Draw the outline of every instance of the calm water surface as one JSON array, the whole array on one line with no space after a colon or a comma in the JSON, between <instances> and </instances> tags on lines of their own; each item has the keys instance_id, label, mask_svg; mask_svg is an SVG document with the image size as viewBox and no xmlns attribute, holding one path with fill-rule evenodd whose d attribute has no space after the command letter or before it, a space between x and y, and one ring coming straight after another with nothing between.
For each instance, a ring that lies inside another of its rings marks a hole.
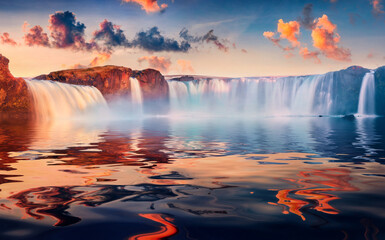
<instances>
[{"instance_id":1,"label":"calm water surface","mask_svg":"<svg viewBox=\"0 0 385 240\"><path fill-rule=\"evenodd\" d=\"M164 117L122 121L92 123L83 121L35 123L1 122L0 138L0 239L189 239L385 239L385 118L365 118L349 119L329 117L240 119L236 118L197 118L193 117Z\"/></svg>"}]
</instances>

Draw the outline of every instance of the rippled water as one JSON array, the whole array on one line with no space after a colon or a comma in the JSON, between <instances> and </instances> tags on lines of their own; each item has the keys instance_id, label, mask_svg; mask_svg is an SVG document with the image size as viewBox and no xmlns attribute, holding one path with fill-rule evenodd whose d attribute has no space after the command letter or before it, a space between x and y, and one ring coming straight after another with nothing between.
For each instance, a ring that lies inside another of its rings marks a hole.
<instances>
[{"instance_id":1,"label":"rippled water","mask_svg":"<svg viewBox=\"0 0 385 240\"><path fill-rule=\"evenodd\" d=\"M259 119L233 118L200 118L192 117L168 117L110 122L57 122L41 124L16 122L2 122L0 132L0 239L158 239L162 238L179 239L385 239L385 168L385 118L379 118L263 118Z\"/></svg>"}]
</instances>

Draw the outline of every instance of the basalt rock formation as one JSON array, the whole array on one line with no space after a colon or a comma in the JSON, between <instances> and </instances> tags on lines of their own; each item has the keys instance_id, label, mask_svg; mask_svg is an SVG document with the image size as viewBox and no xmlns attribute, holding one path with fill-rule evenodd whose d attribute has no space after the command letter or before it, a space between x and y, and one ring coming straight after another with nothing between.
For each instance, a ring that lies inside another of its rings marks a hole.
<instances>
[{"instance_id":1,"label":"basalt rock formation","mask_svg":"<svg viewBox=\"0 0 385 240\"><path fill-rule=\"evenodd\" d=\"M0 118L17 117L26 116L33 111L33 106L32 99L28 90L26 82L21 78L16 78L10 73L9 68L9 60L5 57L0 54Z\"/></svg>"}]
</instances>

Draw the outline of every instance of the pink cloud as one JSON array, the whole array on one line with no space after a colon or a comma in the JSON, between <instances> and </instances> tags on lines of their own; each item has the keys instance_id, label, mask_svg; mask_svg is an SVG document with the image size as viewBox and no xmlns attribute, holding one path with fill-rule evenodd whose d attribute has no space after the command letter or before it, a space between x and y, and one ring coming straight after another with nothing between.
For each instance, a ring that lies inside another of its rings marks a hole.
<instances>
[{"instance_id":1,"label":"pink cloud","mask_svg":"<svg viewBox=\"0 0 385 240\"><path fill-rule=\"evenodd\" d=\"M0 36L0 42L3 44L7 44L12 46L16 46L17 44L17 42L10 37L9 33L5 32L1 35Z\"/></svg>"},{"instance_id":2,"label":"pink cloud","mask_svg":"<svg viewBox=\"0 0 385 240\"><path fill-rule=\"evenodd\" d=\"M30 30L28 27L27 23L25 22L23 26L23 30L26 32L27 32L24 36L24 40L26 45L29 46L35 46L35 45L39 46L43 46L47 47L50 46L49 39L47 33L44 33L44 31L42 27L38 25L33 27Z\"/></svg>"},{"instance_id":3,"label":"pink cloud","mask_svg":"<svg viewBox=\"0 0 385 240\"><path fill-rule=\"evenodd\" d=\"M141 63L144 61L148 61L147 62L150 67L160 71L163 73L167 73L169 71L171 64L171 62L169 58L153 56L143 56L138 59L138 62Z\"/></svg>"},{"instance_id":4,"label":"pink cloud","mask_svg":"<svg viewBox=\"0 0 385 240\"><path fill-rule=\"evenodd\" d=\"M382 0L371 0L371 4L373 8L373 13L376 15L384 14L385 13L383 9Z\"/></svg>"},{"instance_id":5,"label":"pink cloud","mask_svg":"<svg viewBox=\"0 0 385 240\"><path fill-rule=\"evenodd\" d=\"M320 53L316 51L309 51L307 47L301 47L299 53L304 59L313 59L315 63L321 63L320 58L319 60L318 56Z\"/></svg>"},{"instance_id":6,"label":"pink cloud","mask_svg":"<svg viewBox=\"0 0 385 240\"><path fill-rule=\"evenodd\" d=\"M193 68L191 64L191 61L180 59L178 61L177 59L177 64L178 64L180 68L182 73L195 73L195 70Z\"/></svg>"}]
</instances>

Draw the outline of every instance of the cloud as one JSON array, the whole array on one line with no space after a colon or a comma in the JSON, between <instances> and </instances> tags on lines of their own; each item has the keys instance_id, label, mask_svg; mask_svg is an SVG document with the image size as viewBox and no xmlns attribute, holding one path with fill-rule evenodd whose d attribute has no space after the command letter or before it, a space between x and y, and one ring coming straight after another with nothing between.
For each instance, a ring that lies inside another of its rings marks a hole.
<instances>
[{"instance_id":1,"label":"cloud","mask_svg":"<svg viewBox=\"0 0 385 240\"><path fill-rule=\"evenodd\" d=\"M263 36L272 42L286 53L286 57L292 57L292 50L299 48L299 54L305 59L313 59L316 63L320 63L319 55L321 54L329 58L340 61L351 61L351 54L350 50L339 46L340 36L337 32L337 26L328 19L327 15L324 15L320 18L314 20L314 26L312 26L311 37L312 37L313 45L318 51L310 51L305 44L301 43L298 39L300 31L300 23L296 21L291 21L286 23L281 19L278 21L277 32L267 31L263 33ZM291 46L282 47L281 43L282 39L287 39L291 44ZM281 35L279 37L275 37L277 33Z\"/></svg>"},{"instance_id":2,"label":"cloud","mask_svg":"<svg viewBox=\"0 0 385 240\"><path fill-rule=\"evenodd\" d=\"M65 12L57 12L54 14L50 15L49 21L49 25L48 27L50 31L50 35L53 39L52 44L55 48L70 48L74 50L92 50L97 48L96 43L87 43L84 37L84 33L86 26L82 23L76 21L76 18L74 13L67 11Z\"/></svg>"},{"instance_id":3,"label":"cloud","mask_svg":"<svg viewBox=\"0 0 385 240\"><path fill-rule=\"evenodd\" d=\"M382 0L371 0L371 4L373 8L373 10L372 10L374 15L379 16L377 15L383 14L385 13L383 9Z\"/></svg>"},{"instance_id":4,"label":"cloud","mask_svg":"<svg viewBox=\"0 0 385 240\"><path fill-rule=\"evenodd\" d=\"M313 46L319 50L327 57L333 59L341 61L351 61L351 54L350 50L342 47L339 47L338 44L340 40L340 35L336 32L337 26L330 22L326 14L321 17L322 18L318 18L316 26L312 31L311 35L313 40Z\"/></svg>"},{"instance_id":5,"label":"cloud","mask_svg":"<svg viewBox=\"0 0 385 240\"><path fill-rule=\"evenodd\" d=\"M147 61L150 67L160 71L163 73L167 73L169 71L171 64L171 62L169 58L153 56L143 56L138 59L138 62L141 63L144 61Z\"/></svg>"},{"instance_id":6,"label":"cloud","mask_svg":"<svg viewBox=\"0 0 385 240\"><path fill-rule=\"evenodd\" d=\"M201 43L205 42L208 43L212 43L220 50L228 53L229 47L226 46L224 42L219 40L219 38L215 35L214 34L214 30L211 30L202 36L191 36L186 28L184 28L180 31L179 35L181 38L189 42L193 43L197 43L201 42Z\"/></svg>"},{"instance_id":7,"label":"cloud","mask_svg":"<svg viewBox=\"0 0 385 240\"><path fill-rule=\"evenodd\" d=\"M295 21L291 21L286 23L281 19L280 18L277 24L277 32L275 32L267 31L263 33L263 36L269 40L275 45L283 50L287 54L286 57L291 57L293 56L291 52L295 47L299 47L300 43L297 37L299 34L300 25L299 22ZM286 46L286 47L281 44L281 41L284 39L288 40L291 45L292 46ZM279 37L275 37L276 34L279 34Z\"/></svg>"},{"instance_id":8,"label":"cloud","mask_svg":"<svg viewBox=\"0 0 385 240\"><path fill-rule=\"evenodd\" d=\"M286 39L290 42L293 47L299 46L300 44L297 37L299 35L300 31L300 23L296 21L291 21L286 23L281 19L279 19L277 26L277 32L280 33L280 38L282 39Z\"/></svg>"},{"instance_id":9,"label":"cloud","mask_svg":"<svg viewBox=\"0 0 385 240\"><path fill-rule=\"evenodd\" d=\"M280 40L279 38L275 38L274 39L275 33L270 31L267 31L263 33L263 36L274 43L275 45L279 45Z\"/></svg>"},{"instance_id":10,"label":"cloud","mask_svg":"<svg viewBox=\"0 0 385 240\"><path fill-rule=\"evenodd\" d=\"M313 6L314 5L310 3L305 5L302 11L302 16L298 18L298 22L299 21L301 26L305 27L305 28L310 30L314 28L316 23L315 24L314 18L312 12Z\"/></svg>"},{"instance_id":11,"label":"cloud","mask_svg":"<svg viewBox=\"0 0 385 240\"><path fill-rule=\"evenodd\" d=\"M159 4L157 0L123 0L123 2L130 3L128 2L132 2L140 5L142 9L146 11L146 13L158 12L163 11L168 7L168 5L163 3L159 7Z\"/></svg>"},{"instance_id":12,"label":"cloud","mask_svg":"<svg viewBox=\"0 0 385 240\"><path fill-rule=\"evenodd\" d=\"M309 51L307 47L301 47L299 53L304 59L313 59L315 63L321 63L320 58L319 60L318 55L321 53L317 51Z\"/></svg>"},{"instance_id":13,"label":"cloud","mask_svg":"<svg viewBox=\"0 0 385 240\"><path fill-rule=\"evenodd\" d=\"M146 31L139 32L131 43L131 46L136 47L152 52L168 51L169 52L187 52L191 48L190 44L186 41L178 42L173 39L163 37L157 27L154 27Z\"/></svg>"},{"instance_id":14,"label":"cloud","mask_svg":"<svg viewBox=\"0 0 385 240\"><path fill-rule=\"evenodd\" d=\"M228 49L230 49L221 42L219 40L217 36L213 34L214 30L211 30L203 36L203 41L206 41L207 43L211 42L215 44L219 50L226 52L228 52Z\"/></svg>"},{"instance_id":15,"label":"cloud","mask_svg":"<svg viewBox=\"0 0 385 240\"><path fill-rule=\"evenodd\" d=\"M355 25L359 19L360 20L361 20L362 23L364 23L364 21L361 16L357 13L349 13L349 22L353 25Z\"/></svg>"},{"instance_id":16,"label":"cloud","mask_svg":"<svg viewBox=\"0 0 385 240\"><path fill-rule=\"evenodd\" d=\"M367 56L368 59L371 59L375 57L375 56L371 51Z\"/></svg>"},{"instance_id":17,"label":"cloud","mask_svg":"<svg viewBox=\"0 0 385 240\"><path fill-rule=\"evenodd\" d=\"M0 36L0 41L2 44L6 44L14 46L18 45L17 44L17 42L10 37L9 33L5 32L1 35Z\"/></svg>"},{"instance_id":18,"label":"cloud","mask_svg":"<svg viewBox=\"0 0 385 240\"><path fill-rule=\"evenodd\" d=\"M91 67L93 67L101 65L106 62L106 61L110 59L111 55L108 53L97 53L97 55L88 65L84 65L79 63L72 65L68 66L69 69L83 69ZM64 64L61 66L64 68L67 66Z\"/></svg>"},{"instance_id":19,"label":"cloud","mask_svg":"<svg viewBox=\"0 0 385 240\"><path fill-rule=\"evenodd\" d=\"M130 45L125 35L118 25L114 25L111 21L110 23L106 18L104 21L100 23L100 29L96 31L93 33L94 39L95 41L100 40L104 41L104 46L108 48L110 50L114 47L122 46L126 46L125 47Z\"/></svg>"},{"instance_id":20,"label":"cloud","mask_svg":"<svg viewBox=\"0 0 385 240\"><path fill-rule=\"evenodd\" d=\"M81 63L79 63L72 65L68 66L68 69L84 69L89 67L90 66L79 64ZM66 67L66 65L63 65L63 67Z\"/></svg>"},{"instance_id":21,"label":"cloud","mask_svg":"<svg viewBox=\"0 0 385 240\"><path fill-rule=\"evenodd\" d=\"M92 67L96 66L101 65L106 62L106 61L110 59L111 55L112 54L106 53L98 53L98 55L93 59L89 65Z\"/></svg>"},{"instance_id":22,"label":"cloud","mask_svg":"<svg viewBox=\"0 0 385 240\"><path fill-rule=\"evenodd\" d=\"M180 60L177 60L177 64L178 64L180 68L180 72L185 73L195 73L195 71L192 66L191 63L191 61L186 60L182 59L178 59Z\"/></svg>"},{"instance_id":23,"label":"cloud","mask_svg":"<svg viewBox=\"0 0 385 240\"><path fill-rule=\"evenodd\" d=\"M43 29L41 26L37 25L29 29L28 27L28 23L26 21L23 26L24 31L27 32L24 36L24 41L27 46L40 46L49 47L50 45L49 41L48 34L43 32L45 31Z\"/></svg>"}]
</instances>

